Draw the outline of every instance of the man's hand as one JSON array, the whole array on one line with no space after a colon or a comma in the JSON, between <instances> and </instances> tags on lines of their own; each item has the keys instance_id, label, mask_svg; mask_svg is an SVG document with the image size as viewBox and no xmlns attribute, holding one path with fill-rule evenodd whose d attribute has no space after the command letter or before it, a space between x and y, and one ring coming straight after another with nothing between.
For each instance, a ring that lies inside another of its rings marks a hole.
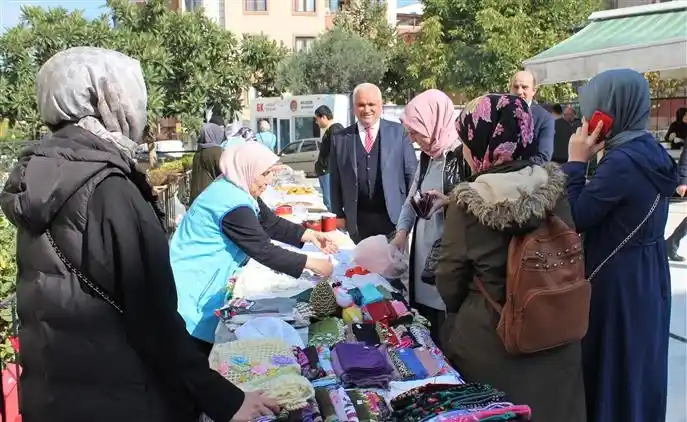
<instances>
[{"instance_id":1,"label":"man's hand","mask_svg":"<svg viewBox=\"0 0 687 422\"><path fill-rule=\"evenodd\" d=\"M598 139L603 128L603 123L599 122L591 134L589 134L588 127L588 122L583 118L581 127L577 129L576 133L571 136L569 143L569 157L568 161L587 163L590 159L593 156L605 146L605 142L597 142Z\"/></svg>"},{"instance_id":2,"label":"man's hand","mask_svg":"<svg viewBox=\"0 0 687 422\"><path fill-rule=\"evenodd\" d=\"M330 254L334 254L338 252L338 247L331 238L330 236L325 233L319 232L312 230L308 229L304 234L301 239L304 242L312 243L325 253Z\"/></svg>"},{"instance_id":3,"label":"man's hand","mask_svg":"<svg viewBox=\"0 0 687 422\"><path fill-rule=\"evenodd\" d=\"M676 190L677 194L681 197L684 197L687 192L687 185L683 184L682 184L678 186Z\"/></svg>"},{"instance_id":4,"label":"man's hand","mask_svg":"<svg viewBox=\"0 0 687 422\"><path fill-rule=\"evenodd\" d=\"M252 420L261 416L271 416L280 411L279 406L275 400L266 396L261 392L246 392L243 403L239 410L230 421L233 422L249 422Z\"/></svg>"}]
</instances>

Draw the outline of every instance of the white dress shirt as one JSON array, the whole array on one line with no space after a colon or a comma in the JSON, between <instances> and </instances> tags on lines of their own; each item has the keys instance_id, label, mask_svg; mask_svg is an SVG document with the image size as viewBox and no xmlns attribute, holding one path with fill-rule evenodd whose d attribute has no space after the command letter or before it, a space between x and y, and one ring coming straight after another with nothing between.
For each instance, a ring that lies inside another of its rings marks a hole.
<instances>
[{"instance_id":1,"label":"white dress shirt","mask_svg":"<svg viewBox=\"0 0 687 422\"><path fill-rule=\"evenodd\" d=\"M364 147L365 145L365 141L367 134L366 128L359 122L357 124L359 133L359 137ZM380 124L380 120L379 120L371 126L371 134L373 142L374 143L377 137L379 130Z\"/></svg>"}]
</instances>

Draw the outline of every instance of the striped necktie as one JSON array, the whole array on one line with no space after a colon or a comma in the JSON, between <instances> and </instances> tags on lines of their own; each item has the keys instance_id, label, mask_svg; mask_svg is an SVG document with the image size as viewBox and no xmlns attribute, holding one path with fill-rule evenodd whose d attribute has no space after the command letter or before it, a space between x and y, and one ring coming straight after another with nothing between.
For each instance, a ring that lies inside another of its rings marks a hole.
<instances>
[{"instance_id":1,"label":"striped necktie","mask_svg":"<svg viewBox=\"0 0 687 422\"><path fill-rule=\"evenodd\" d=\"M370 153L374 143L374 140L372 136L372 130L371 126L369 126L365 128L366 131L365 142L364 146L367 153Z\"/></svg>"}]
</instances>

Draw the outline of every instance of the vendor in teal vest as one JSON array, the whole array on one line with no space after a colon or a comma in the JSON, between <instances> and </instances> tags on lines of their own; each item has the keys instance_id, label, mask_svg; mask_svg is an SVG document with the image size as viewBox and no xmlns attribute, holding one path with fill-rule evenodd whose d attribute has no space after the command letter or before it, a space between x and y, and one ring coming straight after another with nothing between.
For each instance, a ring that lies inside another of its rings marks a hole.
<instances>
[{"instance_id":1,"label":"vendor in teal vest","mask_svg":"<svg viewBox=\"0 0 687 422\"><path fill-rule=\"evenodd\" d=\"M222 307L226 298L228 280L251 258L272 269L299 278L305 268L323 276L330 276L333 270L332 262L325 258L317 258L282 248L272 243L272 239L288 244L300 247L306 242L311 242L327 253L336 252L336 246L326 234L305 229L298 225L276 216L259 198L273 178L272 172L279 158L259 142L247 142L231 146L224 151L220 159L221 176L211 183L195 200L180 224L171 241L170 255L178 296L178 311L185 321L187 330L197 341L200 347L208 356L213 344L218 318L213 311Z\"/></svg>"}]
</instances>

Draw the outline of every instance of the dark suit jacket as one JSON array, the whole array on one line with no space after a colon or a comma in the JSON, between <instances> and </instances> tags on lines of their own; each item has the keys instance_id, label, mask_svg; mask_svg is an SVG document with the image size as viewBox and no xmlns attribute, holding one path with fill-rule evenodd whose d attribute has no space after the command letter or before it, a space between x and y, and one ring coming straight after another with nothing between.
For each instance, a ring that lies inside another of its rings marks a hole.
<instances>
[{"instance_id":1,"label":"dark suit jacket","mask_svg":"<svg viewBox=\"0 0 687 422\"><path fill-rule=\"evenodd\" d=\"M411 142L401 124L381 119L379 133L381 140L380 163L383 188L386 206L390 220L396 224L414 176L418 162ZM330 189L332 210L338 218L346 218L346 228L352 236L357 235L358 191L357 163L355 142L360 142L357 123L333 134L329 161L330 169Z\"/></svg>"},{"instance_id":2,"label":"dark suit jacket","mask_svg":"<svg viewBox=\"0 0 687 422\"><path fill-rule=\"evenodd\" d=\"M532 104L530 108L533 117L534 129L534 140L538 150L537 156L532 157L532 161L541 164L551 161L554 149L555 120L552 114L547 111L539 104Z\"/></svg>"},{"instance_id":3,"label":"dark suit jacket","mask_svg":"<svg viewBox=\"0 0 687 422\"><path fill-rule=\"evenodd\" d=\"M325 132L322 137L322 140L320 146L318 158L315 164L315 171L318 176L326 175L329 171L329 160L331 148L331 138L332 134L339 131L343 129L343 126L339 123L333 123Z\"/></svg>"}]
</instances>

